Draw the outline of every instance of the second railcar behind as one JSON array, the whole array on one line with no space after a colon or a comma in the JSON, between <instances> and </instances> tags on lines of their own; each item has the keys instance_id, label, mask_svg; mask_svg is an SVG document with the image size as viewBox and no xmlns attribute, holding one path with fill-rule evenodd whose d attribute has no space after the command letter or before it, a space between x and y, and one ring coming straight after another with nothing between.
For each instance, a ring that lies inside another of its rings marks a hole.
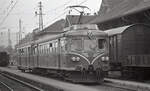
<instances>
[{"instance_id":1,"label":"second railcar behind","mask_svg":"<svg viewBox=\"0 0 150 91\"><path fill-rule=\"evenodd\" d=\"M111 70L119 70L123 73L121 74L127 76L131 77L135 77L139 76L140 77L145 76L149 76L150 74L150 27L149 25L141 24L135 24L133 25L125 26L113 29L108 30L106 31L109 35L109 48L110 62Z\"/></svg>"}]
</instances>

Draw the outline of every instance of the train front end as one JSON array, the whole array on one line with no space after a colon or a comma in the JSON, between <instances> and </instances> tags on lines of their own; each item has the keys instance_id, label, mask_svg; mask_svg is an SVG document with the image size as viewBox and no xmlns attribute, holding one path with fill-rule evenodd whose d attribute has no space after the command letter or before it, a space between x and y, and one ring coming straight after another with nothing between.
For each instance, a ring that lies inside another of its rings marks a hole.
<instances>
[{"instance_id":1,"label":"train front end","mask_svg":"<svg viewBox=\"0 0 150 91\"><path fill-rule=\"evenodd\" d=\"M100 83L104 81L103 80L109 69L109 65L108 48L108 36L105 32L98 30L97 26L95 25L76 25L77 28L76 28L72 30L67 32L66 34L69 38L68 37L69 49L68 56L69 66L75 68L75 70L76 71L72 72L72 78L76 78L82 82L96 82Z\"/></svg>"}]
</instances>

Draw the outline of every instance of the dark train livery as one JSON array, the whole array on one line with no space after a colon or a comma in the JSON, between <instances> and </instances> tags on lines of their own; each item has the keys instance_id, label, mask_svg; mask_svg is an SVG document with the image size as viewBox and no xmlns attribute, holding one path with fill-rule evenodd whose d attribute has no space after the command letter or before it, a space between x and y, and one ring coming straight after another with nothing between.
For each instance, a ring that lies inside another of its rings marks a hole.
<instances>
[{"instance_id":1,"label":"dark train livery","mask_svg":"<svg viewBox=\"0 0 150 91\"><path fill-rule=\"evenodd\" d=\"M98 30L97 26L93 24L93 25L86 24L80 25L72 25L71 27L64 29L64 32L59 34L46 34L42 36L35 40L31 41L27 43L21 44L17 46L18 54L18 68L23 71L30 69L31 70L36 72L39 71L45 73L56 73L60 75L64 78L76 82L103 82L104 75L106 74L109 69L108 46L108 34L103 31Z\"/></svg>"},{"instance_id":2,"label":"dark train livery","mask_svg":"<svg viewBox=\"0 0 150 91\"><path fill-rule=\"evenodd\" d=\"M130 77L139 78L143 77L144 78L146 76L150 76L150 27L149 25L141 24L133 24L135 25L131 25L117 28L105 31L108 33L109 37L109 48L110 62L111 70L120 70L122 71L122 75L126 77Z\"/></svg>"},{"instance_id":3,"label":"dark train livery","mask_svg":"<svg viewBox=\"0 0 150 91\"><path fill-rule=\"evenodd\" d=\"M9 54L6 52L0 52L0 66L3 66L4 67L9 65Z\"/></svg>"}]
</instances>

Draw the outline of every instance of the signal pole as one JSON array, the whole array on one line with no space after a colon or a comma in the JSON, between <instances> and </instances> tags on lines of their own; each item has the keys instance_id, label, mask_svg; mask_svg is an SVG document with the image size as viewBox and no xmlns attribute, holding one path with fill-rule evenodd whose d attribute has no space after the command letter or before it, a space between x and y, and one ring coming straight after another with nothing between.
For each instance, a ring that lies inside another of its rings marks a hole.
<instances>
[{"instance_id":1,"label":"signal pole","mask_svg":"<svg viewBox=\"0 0 150 91\"><path fill-rule=\"evenodd\" d=\"M35 14L38 15L39 15L39 31L42 31L43 29L43 16L42 9L43 5L42 7L42 2L39 2L39 7L38 5L39 9L39 12L36 11Z\"/></svg>"}]
</instances>

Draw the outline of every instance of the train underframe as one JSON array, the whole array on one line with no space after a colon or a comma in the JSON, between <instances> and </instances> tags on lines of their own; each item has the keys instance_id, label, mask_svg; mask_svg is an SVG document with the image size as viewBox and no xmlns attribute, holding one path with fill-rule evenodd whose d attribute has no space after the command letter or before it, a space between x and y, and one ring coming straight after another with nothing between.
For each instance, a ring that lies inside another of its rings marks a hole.
<instances>
[{"instance_id":1,"label":"train underframe","mask_svg":"<svg viewBox=\"0 0 150 91\"><path fill-rule=\"evenodd\" d=\"M122 77L125 78L131 79L142 80L146 80L150 79L149 76L150 78L150 67L145 67L131 66L124 66L122 69Z\"/></svg>"},{"instance_id":2,"label":"train underframe","mask_svg":"<svg viewBox=\"0 0 150 91\"><path fill-rule=\"evenodd\" d=\"M108 76L110 77L117 78L115 77L126 79L141 80L146 80L150 79L149 76L150 78L150 67L136 66L129 66L121 65L121 63L116 63L118 64L113 63L115 64L111 64L111 73L113 73L113 76Z\"/></svg>"},{"instance_id":3,"label":"train underframe","mask_svg":"<svg viewBox=\"0 0 150 91\"><path fill-rule=\"evenodd\" d=\"M84 69L79 71L77 70L67 70L55 69L39 68L40 67L32 68L23 67L19 67L17 68L23 72L31 72L37 74L44 75L52 77L59 77L61 79L75 83L101 83L99 84L103 83L104 79L104 77L107 72L103 71L99 68L95 70L88 70Z\"/></svg>"}]
</instances>

